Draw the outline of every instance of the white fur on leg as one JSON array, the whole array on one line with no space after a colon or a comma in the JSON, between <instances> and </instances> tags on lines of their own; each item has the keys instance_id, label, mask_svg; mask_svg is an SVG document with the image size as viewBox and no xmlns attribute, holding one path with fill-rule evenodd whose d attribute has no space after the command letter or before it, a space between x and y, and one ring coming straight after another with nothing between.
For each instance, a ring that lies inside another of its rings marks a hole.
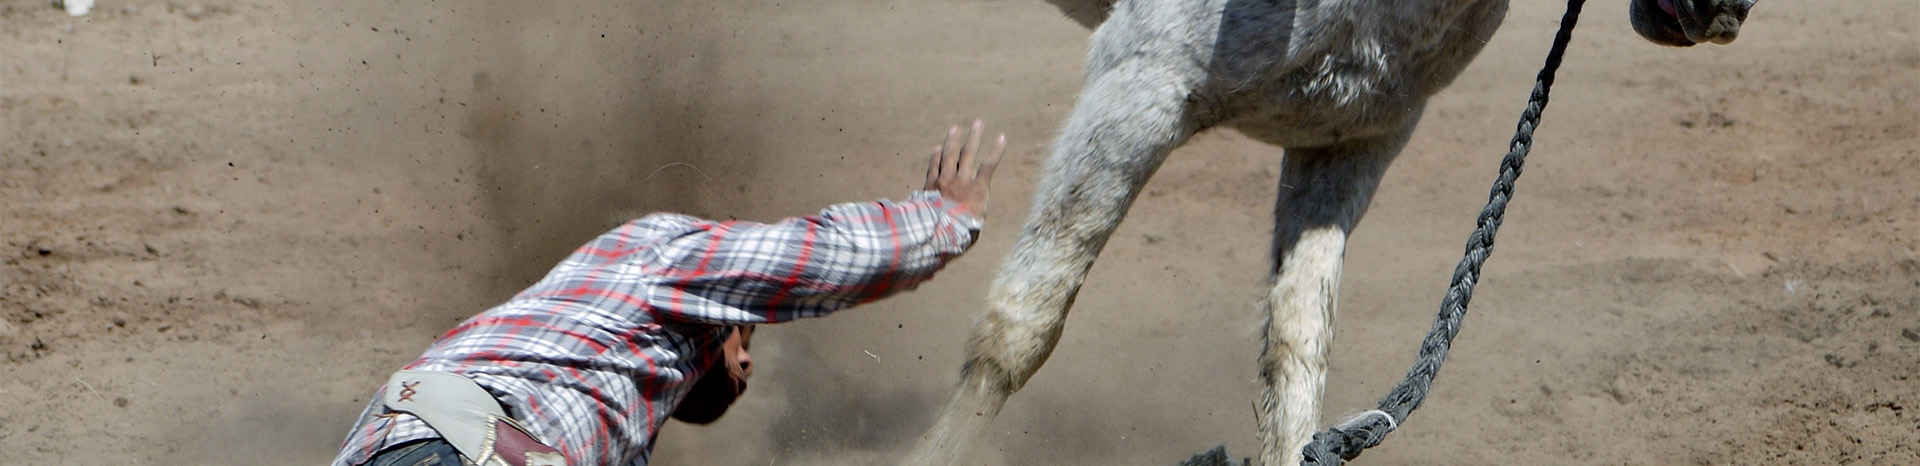
<instances>
[{"instance_id":1,"label":"white fur on leg","mask_svg":"<svg viewBox=\"0 0 1920 466\"><path fill-rule=\"evenodd\" d=\"M1260 410L1263 464L1294 464L1317 423L1345 235L1358 222L1387 164L1404 144L1428 96L1446 86L1486 42L1506 9L1506 0L1236 2L1225 0L1119 0L1093 36L1087 63L1087 84L1053 149L1026 224L989 297L989 310L970 336L961 389L909 461L950 462L982 433L1001 404L1043 364L1060 336L1066 312L1087 271L1141 187L1170 152L1197 131L1217 125L1229 126L1260 141L1287 147L1275 238L1285 260L1265 304L1270 321L1261 362L1267 386Z\"/></svg>"},{"instance_id":2,"label":"white fur on leg","mask_svg":"<svg viewBox=\"0 0 1920 466\"><path fill-rule=\"evenodd\" d=\"M1336 310L1336 301L1346 234L1339 227L1327 226L1304 231L1287 255L1274 287L1263 302L1270 317L1266 330L1266 348L1260 360L1266 384L1258 416L1262 446L1261 463L1270 466L1300 464L1302 450L1317 427Z\"/></svg>"},{"instance_id":3,"label":"white fur on leg","mask_svg":"<svg viewBox=\"0 0 1920 466\"><path fill-rule=\"evenodd\" d=\"M935 425L926 432L914 449L903 461L904 466L947 466L960 464L961 456L971 449L974 443L985 435L1010 392L981 385L966 385L957 390Z\"/></svg>"},{"instance_id":4,"label":"white fur on leg","mask_svg":"<svg viewBox=\"0 0 1920 466\"><path fill-rule=\"evenodd\" d=\"M1050 356L1062 333L1068 309L1094 261L1146 181L1171 152L1196 131L1187 112L1194 79L1204 73L1195 62L1146 60L1119 53L1114 60L1100 60L1101 51L1117 45L1100 39L1114 33L1105 26L1096 37L1087 86L1054 147L1021 234L989 292L987 312L977 321L968 340L960 390L907 460L908 464L950 464L981 437L1009 395L1019 390Z\"/></svg>"}]
</instances>

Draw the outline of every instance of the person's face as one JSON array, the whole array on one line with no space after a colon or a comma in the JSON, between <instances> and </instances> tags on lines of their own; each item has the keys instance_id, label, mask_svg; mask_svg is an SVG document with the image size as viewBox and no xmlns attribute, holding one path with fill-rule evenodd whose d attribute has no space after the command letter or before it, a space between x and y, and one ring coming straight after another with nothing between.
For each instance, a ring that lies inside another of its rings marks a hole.
<instances>
[{"instance_id":1,"label":"person's face","mask_svg":"<svg viewBox=\"0 0 1920 466\"><path fill-rule=\"evenodd\" d=\"M751 326L737 328L723 344L724 360L729 376L736 381L740 387L739 391L744 392L747 380L752 372L752 360L748 351L755 328Z\"/></svg>"},{"instance_id":2,"label":"person's face","mask_svg":"<svg viewBox=\"0 0 1920 466\"><path fill-rule=\"evenodd\" d=\"M716 362L716 366L707 369L672 413L673 418L693 424L708 424L720 418L745 390L752 371L752 362L748 351L754 327L738 327L722 345L723 357Z\"/></svg>"}]
</instances>

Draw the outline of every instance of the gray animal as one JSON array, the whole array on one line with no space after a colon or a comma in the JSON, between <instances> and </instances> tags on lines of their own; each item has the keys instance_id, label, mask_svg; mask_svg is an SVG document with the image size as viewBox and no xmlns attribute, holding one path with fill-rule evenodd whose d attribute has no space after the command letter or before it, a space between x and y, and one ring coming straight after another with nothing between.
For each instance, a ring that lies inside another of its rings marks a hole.
<instances>
[{"instance_id":1,"label":"gray animal","mask_svg":"<svg viewBox=\"0 0 1920 466\"><path fill-rule=\"evenodd\" d=\"M984 434L1008 397L1024 385L1051 353L1062 332L1065 316L1091 265L1141 189L1171 151L1205 128L1228 127L1284 149L1275 217L1272 289L1260 303L1266 315L1260 373L1266 385L1257 407L1261 465L1296 465L1318 421L1342 261L1348 235L1364 214L1385 171L1410 138L1428 98L1449 84L1482 48L1505 17L1508 0L1120 0L1107 11L1105 1L1057 0L1062 9L1085 24L1100 23L1092 35L1084 88L1046 164L1023 230L990 291L987 310L971 332L960 384L943 413L905 461L910 464L951 465ZM1731 43L1755 0L1629 0L1634 30L1657 44Z\"/></svg>"}]
</instances>

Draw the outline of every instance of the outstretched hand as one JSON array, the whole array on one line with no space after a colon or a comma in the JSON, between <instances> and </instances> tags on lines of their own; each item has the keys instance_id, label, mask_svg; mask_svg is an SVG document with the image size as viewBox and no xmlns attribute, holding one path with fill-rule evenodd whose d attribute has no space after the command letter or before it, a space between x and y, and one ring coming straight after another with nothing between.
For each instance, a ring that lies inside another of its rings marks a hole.
<instances>
[{"instance_id":1,"label":"outstretched hand","mask_svg":"<svg viewBox=\"0 0 1920 466\"><path fill-rule=\"evenodd\" d=\"M991 151L982 158L980 154L984 126L982 121L975 120L964 141L959 126L950 127L944 144L935 148L931 157L924 190L938 191L943 197L959 203L977 215L985 214L983 209L988 198L990 180L1006 148L1006 138L1004 134L999 134Z\"/></svg>"}]
</instances>

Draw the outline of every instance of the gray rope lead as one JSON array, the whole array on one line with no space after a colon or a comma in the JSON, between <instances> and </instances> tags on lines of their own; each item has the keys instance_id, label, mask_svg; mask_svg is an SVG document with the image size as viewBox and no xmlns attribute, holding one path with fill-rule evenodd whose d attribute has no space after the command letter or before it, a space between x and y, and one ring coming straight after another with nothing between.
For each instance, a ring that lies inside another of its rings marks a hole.
<instances>
[{"instance_id":1,"label":"gray rope lead","mask_svg":"<svg viewBox=\"0 0 1920 466\"><path fill-rule=\"evenodd\" d=\"M1570 0L1549 54L1536 82L1510 144L1510 151L1502 160L1499 175L1490 192L1490 200L1478 217L1478 226L1469 236L1464 257L1456 267L1432 329L1423 341L1414 364L1403 381L1381 400L1377 409L1386 415L1364 415L1314 435L1311 443L1303 449L1303 466L1337 466L1358 456L1364 449L1377 445L1423 403L1447 353L1451 341L1457 335L1483 264L1492 251L1494 239L1514 190L1514 182L1520 174L1525 157L1533 144L1532 134L1548 101L1548 93L1585 0Z\"/></svg>"}]
</instances>

